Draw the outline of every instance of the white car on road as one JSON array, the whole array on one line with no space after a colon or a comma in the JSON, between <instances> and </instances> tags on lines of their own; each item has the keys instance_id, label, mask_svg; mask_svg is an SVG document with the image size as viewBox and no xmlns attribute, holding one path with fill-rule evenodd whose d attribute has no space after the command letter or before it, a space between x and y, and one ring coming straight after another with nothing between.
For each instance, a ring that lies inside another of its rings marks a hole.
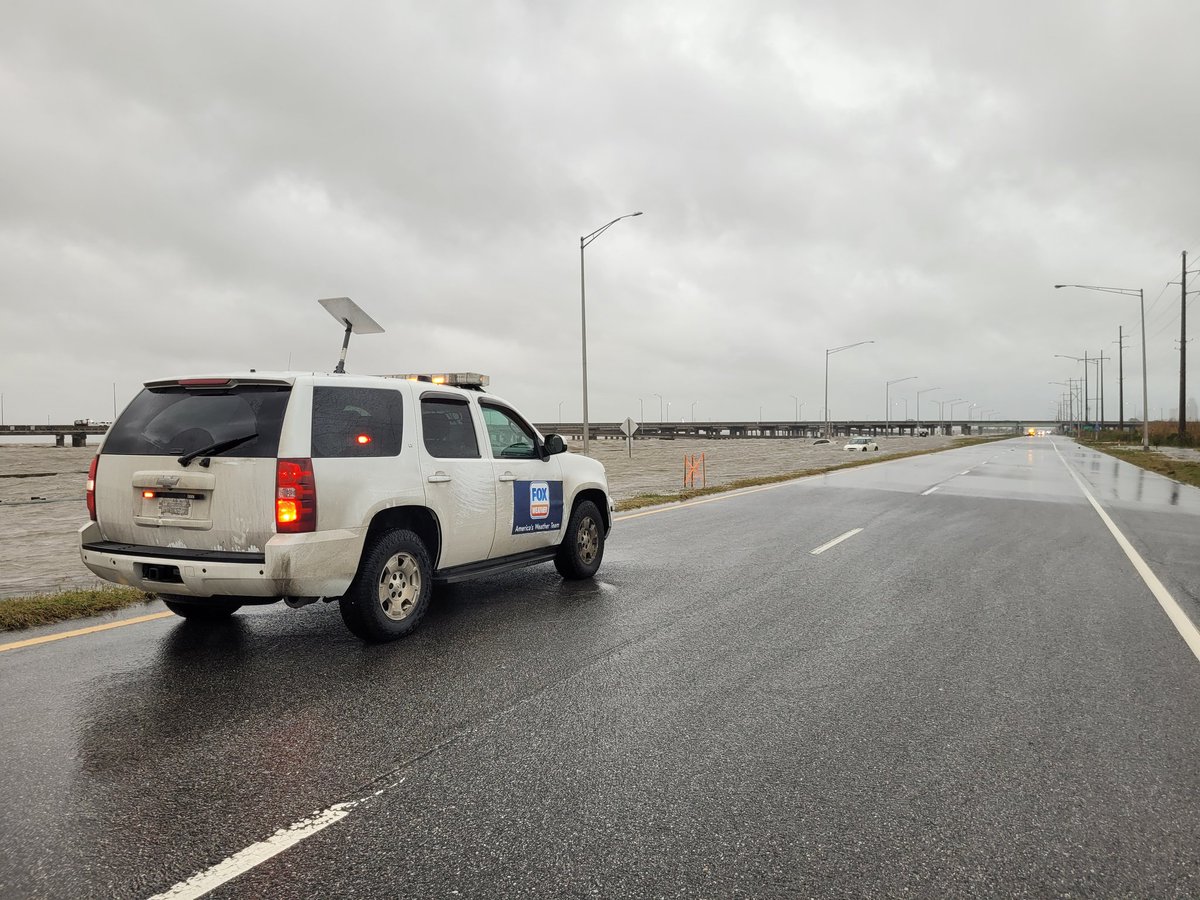
<instances>
[{"instance_id":1,"label":"white car on road","mask_svg":"<svg viewBox=\"0 0 1200 900\"><path fill-rule=\"evenodd\" d=\"M864 437L854 438L844 445L844 450L855 451L877 451L880 449L878 445L874 440Z\"/></svg>"}]
</instances>

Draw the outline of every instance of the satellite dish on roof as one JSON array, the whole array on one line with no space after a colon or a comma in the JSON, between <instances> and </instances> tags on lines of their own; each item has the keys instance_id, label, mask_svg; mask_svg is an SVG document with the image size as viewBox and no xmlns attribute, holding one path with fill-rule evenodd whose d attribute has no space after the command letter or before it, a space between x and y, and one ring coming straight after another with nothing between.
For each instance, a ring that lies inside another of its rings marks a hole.
<instances>
[{"instance_id":1,"label":"satellite dish on roof","mask_svg":"<svg viewBox=\"0 0 1200 900\"><path fill-rule=\"evenodd\" d=\"M348 297L322 298L318 302L337 320L345 326L345 333L339 360L334 372L339 374L344 373L344 364L351 333L360 334L369 334L384 333L384 328L380 325Z\"/></svg>"}]
</instances>

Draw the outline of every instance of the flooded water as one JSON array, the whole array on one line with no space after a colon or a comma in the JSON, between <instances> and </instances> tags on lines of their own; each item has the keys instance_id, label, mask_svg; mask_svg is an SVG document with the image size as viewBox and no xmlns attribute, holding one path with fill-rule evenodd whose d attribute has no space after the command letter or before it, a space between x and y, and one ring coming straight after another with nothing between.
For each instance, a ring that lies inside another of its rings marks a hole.
<instances>
[{"instance_id":1,"label":"flooded water","mask_svg":"<svg viewBox=\"0 0 1200 900\"><path fill-rule=\"evenodd\" d=\"M78 551L78 529L86 522L85 487L87 468L97 448L54 447L47 438L40 443L0 444L0 598L46 592L72 587L105 585L83 566ZM697 471L697 487L703 473L709 485L727 484L740 479L830 466L857 457L841 448L845 439L818 446L805 439L648 440L634 442L630 458L624 441L592 441L591 455L606 466L612 495L619 501L644 493L672 493L683 489L684 457L704 455L703 467ZM878 459L894 452L950 446L951 438L880 438L881 452L867 455ZM580 451L578 443L572 442L571 450Z\"/></svg>"},{"instance_id":2,"label":"flooded water","mask_svg":"<svg viewBox=\"0 0 1200 900\"><path fill-rule=\"evenodd\" d=\"M87 469L96 447L55 447L47 438L40 443L0 444L0 597L25 595L77 586L94 586L104 584L84 567L79 557L77 531L88 519L84 498Z\"/></svg>"}]
</instances>

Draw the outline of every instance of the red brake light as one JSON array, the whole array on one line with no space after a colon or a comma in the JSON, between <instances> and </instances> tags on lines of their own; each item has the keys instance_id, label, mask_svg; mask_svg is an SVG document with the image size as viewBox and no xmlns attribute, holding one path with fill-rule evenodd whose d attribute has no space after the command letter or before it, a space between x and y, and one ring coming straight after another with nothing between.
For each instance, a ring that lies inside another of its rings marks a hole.
<instances>
[{"instance_id":1,"label":"red brake light","mask_svg":"<svg viewBox=\"0 0 1200 900\"><path fill-rule=\"evenodd\" d=\"M277 459L276 498L276 524L278 533L305 533L315 531L317 510L315 481L311 459Z\"/></svg>"},{"instance_id":2,"label":"red brake light","mask_svg":"<svg viewBox=\"0 0 1200 900\"><path fill-rule=\"evenodd\" d=\"M357 443L361 445L365 445L371 443L372 439L370 435L364 434L359 434L356 438Z\"/></svg>"},{"instance_id":3,"label":"red brake light","mask_svg":"<svg viewBox=\"0 0 1200 900\"><path fill-rule=\"evenodd\" d=\"M225 386L230 384L231 380L227 378L192 378L190 379L179 379L178 384L185 387L202 387Z\"/></svg>"},{"instance_id":4,"label":"red brake light","mask_svg":"<svg viewBox=\"0 0 1200 900\"><path fill-rule=\"evenodd\" d=\"M90 520L97 521L95 495L95 490L96 476L98 464L98 455L92 459L89 465L86 486L86 505Z\"/></svg>"}]
</instances>

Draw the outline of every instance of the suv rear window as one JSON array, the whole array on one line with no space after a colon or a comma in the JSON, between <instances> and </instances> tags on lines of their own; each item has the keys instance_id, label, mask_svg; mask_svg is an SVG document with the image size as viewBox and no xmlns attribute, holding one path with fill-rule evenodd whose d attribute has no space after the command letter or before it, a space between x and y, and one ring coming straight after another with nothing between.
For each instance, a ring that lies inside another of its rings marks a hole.
<instances>
[{"instance_id":1,"label":"suv rear window","mask_svg":"<svg viewBox=\"0 0 1200 900\"><path fill-rule=\"evenodd\" d=\"M224 441L257 434L255 438L226 451L225 456L261 458L276 457L283 418L290 394L289 385L240 385L227 388L198 390L172 385L144 389L113 425L103 445L102 453L126 455L183 455Z\"/></svg>"},{"instance_id":2,"label":"suv rear window","mask_svg":"<svg viewBox=\"0 0 1200 900\"><path fill-rule=\"evenodd\" d=\"M390 457L400 455L402 439L402 397L398 390L392 389L315 386L313 392L311 445L313 458L348 457Z\"/></svg>"}]
</instances>

